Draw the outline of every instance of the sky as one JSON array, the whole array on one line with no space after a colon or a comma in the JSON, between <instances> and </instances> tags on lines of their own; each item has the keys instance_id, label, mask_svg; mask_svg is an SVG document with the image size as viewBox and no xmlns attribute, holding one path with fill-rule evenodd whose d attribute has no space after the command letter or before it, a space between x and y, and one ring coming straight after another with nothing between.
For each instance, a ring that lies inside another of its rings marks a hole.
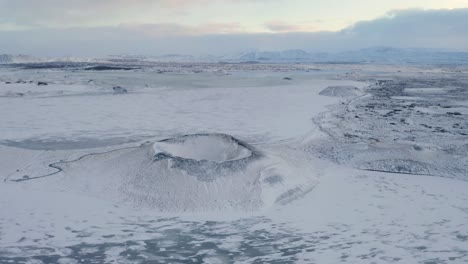
<instances>
[{"instance_id":1,"label":"sky","mask_svg":"<svg viewBox=\"0 0 468 264\"><path fill-rule=\"evenodd\" d=\"M91 56L124 53L128 54L159 55L167 53L198 54L215 54L235 52L250 49L272 50L289 49L303 49L309 51L338 51L376 46L417 47L462 50L468 49L468 33L465 25L468 25L468 0L260 0L35 0L0 0L0 53L22 53L52 56Z\"/></svg>"}]
</instances>

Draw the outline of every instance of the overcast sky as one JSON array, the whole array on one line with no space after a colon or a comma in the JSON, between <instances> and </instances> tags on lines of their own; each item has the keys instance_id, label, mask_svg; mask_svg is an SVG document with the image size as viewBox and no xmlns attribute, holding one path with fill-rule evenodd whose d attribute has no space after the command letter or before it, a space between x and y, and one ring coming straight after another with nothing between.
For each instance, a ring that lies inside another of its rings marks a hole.
<instances>
[{"instance_id":1,"label":"overcast sky","mask_svg":"<svg viewBox=\"0 0 468 264\"><path fill-rule=\"evenodd\" d=\"M376 46L415 47L468 50L468 0L259 0L34 0L0 0L0 53L21 53L50 56L74 55L79 56L94 56L125 53L129 54L158 55L168 53L197 54L219 54L237 52L249 49L276 50L283 49L303 49L309 51L338 51Z\"/></svg>"}]
</instances>

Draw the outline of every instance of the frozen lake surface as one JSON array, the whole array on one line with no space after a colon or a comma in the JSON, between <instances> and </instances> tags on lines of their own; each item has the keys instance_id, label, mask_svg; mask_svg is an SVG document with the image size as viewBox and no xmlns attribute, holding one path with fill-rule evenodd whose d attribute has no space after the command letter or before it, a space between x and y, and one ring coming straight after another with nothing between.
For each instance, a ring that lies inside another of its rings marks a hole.
<instances>
[{"instance_id":1,"label":"frozen lake surface","mask_svg":"<svg viewBox=\"0 0 468 264\"><path fill-rule=\"evenodd\" d=\"M165 64L127 65L131 70L89 71L79 64L63 68L11 66L0 69L0 263L468 263L468 68L459 66L321 65Z\"/></svg>"}]
</instances>

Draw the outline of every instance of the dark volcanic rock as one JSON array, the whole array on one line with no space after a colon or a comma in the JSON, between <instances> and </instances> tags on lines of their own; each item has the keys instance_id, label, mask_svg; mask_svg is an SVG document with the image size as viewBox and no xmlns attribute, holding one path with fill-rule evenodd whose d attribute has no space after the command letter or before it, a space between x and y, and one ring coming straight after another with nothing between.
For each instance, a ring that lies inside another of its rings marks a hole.
<instances>
[{"instance_id":1,"label":"dark volcanic rock","mask_svg":"<svg viewBox=\"0 0 468 264\"><path fill-rule=\"evenodd\" d=\"M432 165L423 162L411 160L397 159L388 159L384 160L376 160L363 163L358 166L360 169L385 172L394 173L412 174L419 175L431 175Z\"/></svg>"},{"instance_id":2,"label":"dark volcanic rock","mask_svg":"<svg viewBox=\"0 0 468 264\"><path fill-rule=\"evenodd\" d=\"M129 93L128 92L128 90L120 86L117 86L113 87L113 89L114 93L119 94Z\"/></svg>"},{"instance_id":3,"label":"dark volcanic rock","mask_svg":"<svg viewBox=\"0 0 468 264\"><path fill-rule=\"evenodd\" d=\"M140 69L138 68L127 67L111 66L106 66L102 65L100 66L96 66L85 68L85 70L92 71L99 71L116 70L131 70Z\"/></svg>"}]
</instances>

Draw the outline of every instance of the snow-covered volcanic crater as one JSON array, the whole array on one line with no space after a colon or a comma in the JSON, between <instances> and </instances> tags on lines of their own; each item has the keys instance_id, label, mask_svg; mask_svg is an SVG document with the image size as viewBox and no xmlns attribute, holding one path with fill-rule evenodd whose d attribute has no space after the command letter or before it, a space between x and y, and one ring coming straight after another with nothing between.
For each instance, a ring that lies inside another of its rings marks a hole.
<instances>
[{"instance_id":1,"label":"snow-covered volcanic crater","mask_svg":"<svg viewBox=\"0 0 468 264\"><path fill-rule=\"evenodd\" d=\"M186 135L181 137L168 139L157 142L153 145L155 153L155 160L160 161L167 160L171 169L183 170L190 175L196 176L198 180L205 181L213 181L218 177L232 173L244 169L255 160L260 158L261 154L251 146L231 136L223 134L196 134L192 135Z\"/></svg>"},{"instance_id":2,"label":"snow-covered volcanic crater","mask_svg":"<svg viewBox=\"0 0 468 264\"><path fill-rule=\"evenodd\" d=\"M73 160L54 163L49 166L58 170L58 172L43 176L21 177L10 177L11 181L35 181L64 190L71 190L91 196L108 200L117 203L124 203L137 208L149 208L167 212L232 210L237 211L254 211L263 209L278 203L283 204L300 197L312 188L316 182L314 177L305 177L286 161L274 155L267 154L244 142L229 135L221 134L193 134L152 142L145 142L139 146L116 149L102 153L91 153Z\"/></svg>"},{"instance_id":3,"label":"snow-covered volcanic crater","mask_svg":"<svg viewBox=\"0 0 468 264\"><path fill-rule=\"evenodd\" d=\"M157 157L162 159L166 158L213 162L222 163L237 161L254 157L260 155L253 148L253 147L231 136L223 134L194 134L180 137L167 139L157 142L153 146Z\"/></svg>"}]
</instances>

